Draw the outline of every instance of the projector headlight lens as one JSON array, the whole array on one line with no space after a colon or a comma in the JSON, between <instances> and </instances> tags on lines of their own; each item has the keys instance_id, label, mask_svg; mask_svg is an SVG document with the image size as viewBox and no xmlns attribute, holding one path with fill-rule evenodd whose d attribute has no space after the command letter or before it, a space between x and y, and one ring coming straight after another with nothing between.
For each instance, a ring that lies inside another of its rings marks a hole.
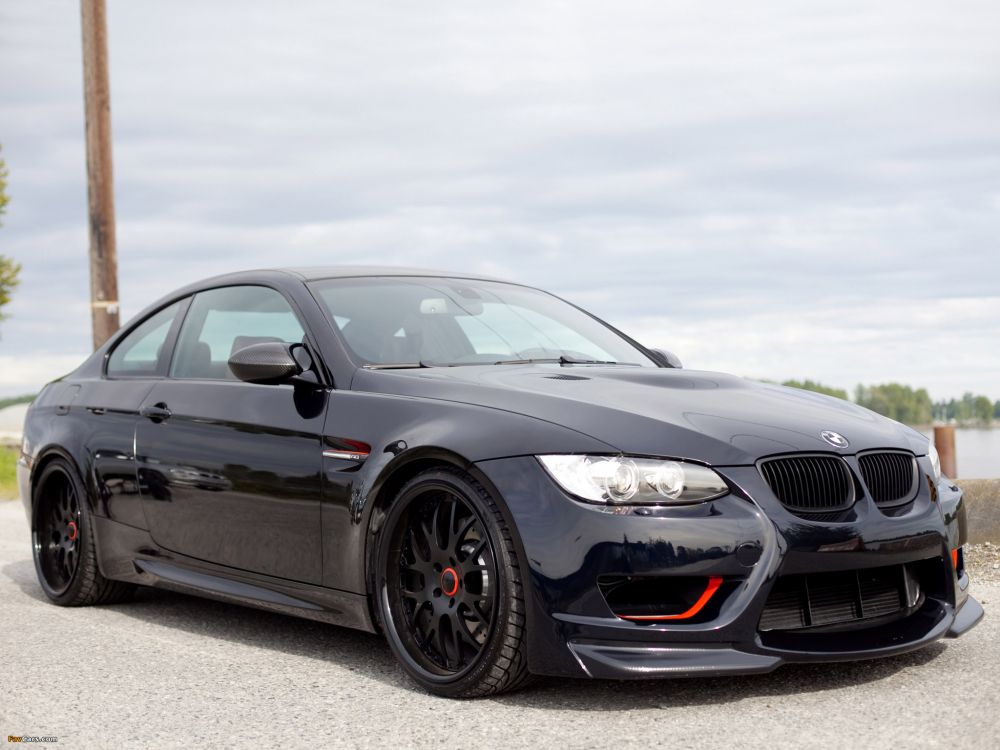
<instances>
[{"instance_id":1,"label":"projector headlight lens","mask_svg":"<svg viewBox=\"0 0 1000 750\"><path fill-rule=\"evenodd\" d=\"M678 505L702 502L726 495L729 490L724 480L713 470L691 462L621 456L616 457L581 455L542 455L537 458L552 478L567 492L586 501L611 505Z\"/></svg>"}]
</instances>

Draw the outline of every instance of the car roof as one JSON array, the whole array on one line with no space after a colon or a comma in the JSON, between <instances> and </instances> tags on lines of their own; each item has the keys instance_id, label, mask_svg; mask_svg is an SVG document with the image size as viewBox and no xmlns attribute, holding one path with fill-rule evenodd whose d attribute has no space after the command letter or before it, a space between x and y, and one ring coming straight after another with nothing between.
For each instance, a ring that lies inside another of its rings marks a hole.
<instances>
[{"instance_id":1,"label":"car roof","mask_svg":"<svg viewBox=\"0 0 1000 750\"><path fill-rule=\"evenodd\" d=\"M328 266L269 268L236 271L198 280L173 291L169 296L170 299L176 299L196 292L221 286L272 282L282 277L287 278L291 277L301 282L308 282L327 279L348 278L409 277L464 279L508 283L520 286L524 285L480 274L440 271L417 268L390 266L362 265L332 265Z\"/></svg>"},{"instance_id":2,"label":"car roof","mask_svg":"<svg viewBox=\"0 0 1000 750\"><path fill-rule=\"evenodd\" d=\"M334 278L367 277L384 277L407 276L474 279L492 281L504 281L495 277L474 273L452 272L410 267L367 265L332 265L328 266L293 267L274 269L295 275L306 281Z\"/></svg>"},{"instance_id":3,"label":"car roof","mask_svg":"<svg viewBox=\"0 0 1000 750\"><path fill-rule=\"evenodd\" d=\"M464 279L508 283L518 286L526 285L480 274L451 272L409 267L369 265L331 265L327 266L265 268L241 270L193 281L167 294L137 313L99 348L92 359L98 361L107 349L116 345L119 340L155 311L183 298L205 290L226 286L245 284L273 283L282 278L292 277L303 283L325 279L379 277L412 277Z\"/></svg>"}]
</instances>

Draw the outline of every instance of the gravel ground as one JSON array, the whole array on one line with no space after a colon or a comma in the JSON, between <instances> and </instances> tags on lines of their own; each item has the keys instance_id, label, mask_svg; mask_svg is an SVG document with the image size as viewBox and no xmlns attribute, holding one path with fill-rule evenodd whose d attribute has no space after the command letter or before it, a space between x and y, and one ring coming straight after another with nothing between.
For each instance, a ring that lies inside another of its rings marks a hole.
<instances>
[{"instance_id":1,"label":"gravel ground","mask_svg":"<svg viewBox=\"0 0 1000 750\"><path fill-rule=\"evenodd\" d=\"M36 583L21 504L4 501L0 513L0 735L57 736L59 746L72 747L313 746L376 747L527 747L814 748L994 748L1000 735L1000 578L994 570L997 548L969 549L969 569L987 573L971 585L987 610L987 618L964 638L939 642L919 652L882 660L845 664L784 667L771 674L749 677L623 683L549 679L519 693L496 699L458 703L431 697L414 688L396 666L384 642L376 636L220 603L158 591L144 591L129 605L66 610L47 604Z\"/></svg>"},{"instance_id":2,"label":"gravel ground","mask_svg":"<svg viewBox=\"0 0 1000 750\"><path fill-rule=\"evenodd\" d=\"M967 569L972 579L978 582L1000 582L1000 545L987 542L983 544L967 545L964 549L964 555Z\"/></svg>"}]
</instances>

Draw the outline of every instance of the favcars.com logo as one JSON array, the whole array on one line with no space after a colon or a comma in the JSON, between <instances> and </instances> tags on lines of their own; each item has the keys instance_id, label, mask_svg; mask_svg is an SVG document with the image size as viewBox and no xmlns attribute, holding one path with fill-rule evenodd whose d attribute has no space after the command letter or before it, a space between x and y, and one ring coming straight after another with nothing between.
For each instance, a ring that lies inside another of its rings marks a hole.
<instances>
[{"instance_id":1,"label":"favcars.com logo","mask_svg":"<svg viewBox=\"0 0 1000 750\"><path fill-rule=\"evenodd\" d=\"M7 735L7 743L53 743L58 742L58 737L34 736L22 735L24 736Z\"/></svg>"}]
</instances>

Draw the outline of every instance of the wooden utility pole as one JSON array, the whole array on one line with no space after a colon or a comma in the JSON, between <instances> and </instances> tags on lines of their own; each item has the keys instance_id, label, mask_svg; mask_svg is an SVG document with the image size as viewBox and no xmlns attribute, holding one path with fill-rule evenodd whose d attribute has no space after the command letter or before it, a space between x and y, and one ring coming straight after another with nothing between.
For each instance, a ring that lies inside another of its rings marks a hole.
<instances>
[{"instance_id":1,"label":"wooden utility pole","mask_svg":"<svg viewBox=\"0 0 1000 750\"><path fill-rule=\"evenodd\" d=\"M110 112L110 96L107 53L106 9L104 0L81 0L83 48L83 59L89 218L89 246L93 345L96 350L119 328L119 317Z\"/></svg>"},{"instance_id":2,"label":"wooden utility pole","mask_svg":"<svg viewBox=\"0 0 1000 750\"><path fill-rule=\"evenodd\" d=\"M936 426L934 429L934 443L939 456L942 473L946 476L952 479L957 478L957 463L955 443L955 428L952 426Z\"/></svg>"}]
</instances>

